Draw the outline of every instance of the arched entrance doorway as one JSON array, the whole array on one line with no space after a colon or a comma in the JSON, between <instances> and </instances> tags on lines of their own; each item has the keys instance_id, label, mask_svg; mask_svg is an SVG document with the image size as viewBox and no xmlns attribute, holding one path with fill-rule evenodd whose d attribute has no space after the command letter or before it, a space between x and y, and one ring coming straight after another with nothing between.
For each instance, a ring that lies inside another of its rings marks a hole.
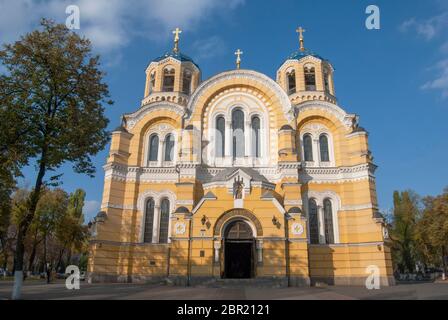
<instances>
[{"instance_id":1,"label":"arched entrance doorway","mask_svg":"<svg viewBox=\"0 0 448 320\"><path fill-rule=\"evenodd\" d=\"M254 277L254 242L255 242L252 229L245 220L236 220L229 223L224 230L224 278L250 278Z\"/></svg>"}]
</instances>

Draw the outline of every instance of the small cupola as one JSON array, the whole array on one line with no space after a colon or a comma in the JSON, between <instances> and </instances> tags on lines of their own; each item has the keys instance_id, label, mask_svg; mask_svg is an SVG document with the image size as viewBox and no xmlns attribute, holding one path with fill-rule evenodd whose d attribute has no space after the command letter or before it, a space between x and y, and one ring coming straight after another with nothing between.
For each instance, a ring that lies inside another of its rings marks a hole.
<instances>
[{"instance_id":1,"label":"small cupola","mask_svg":"<svg viewBox=\"0 0 448 320\"><path fill-rule=\"evenodd\" d=\"M305 30L300 26L296 31L299 35L299 49L290 54L277 71L277 82L285 91L294 105L305 101L314 100L321 100L336 103L333 79L334 70L330 62L314 52L305 48L304 41L304 34Z\"/></svg>"},{"instance_id":2,"label":"small cupola","mask_svg":"<svg viewBox=\"0 0 448 320\"><path fill-rule=\"evenodd\" d=\"M146 70L146 80L144 98L142 102L142 106L155 102L166 101L176 103L185 106L188 102L190 96L198 86L201 80L201 71L198 65L188 56L182 53L179 48L180 33L182 32L178 27L173 31L174 37L174 46L172 50L167 52L163 55L152 60Z\"/></svg>"}]
</instances>

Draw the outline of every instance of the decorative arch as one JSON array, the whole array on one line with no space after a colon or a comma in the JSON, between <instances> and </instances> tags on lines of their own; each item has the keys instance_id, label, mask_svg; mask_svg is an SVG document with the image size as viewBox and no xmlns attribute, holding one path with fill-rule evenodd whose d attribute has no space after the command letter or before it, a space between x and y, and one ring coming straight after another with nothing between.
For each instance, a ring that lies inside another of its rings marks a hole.
<instances>
[{"instance_id":1,"label":"decorative arch","mask_svg":"<svg viewBox=\"0 0 448 320\"><path fill-rule=\"evenodd\" d=\"M299 104L294 107L295 113L298 119L299 123L304 121L301 119L301 114L307 111L322 111L327 114L329 114L339 121L347 130L351 131L357 126L358 122L358 116L354 114L348 114L341 108L335 104L329 102L319 101L307 101Z\"/></svg>"},{"instance_id":2,"label":"decorative arch","mask_svg":"<svg viewBox=\"0 0 448 320\"><path fill-rule=\"evenodd\" d=\"M150 190L146 190L139 195L137 202L137 210L143 213L145 204L147 198L153 198L157 206L160 203L161 199L166 198L170 201L170 211L173 212L174 210L175 205L176 201L176 196L174 192L170 190L164 190L158 191Z\"/></svg>"},{"instance_id":3,"label":"decorative arch","mask_svg":"<svg viewBox=\"0 0 448 320\"><path fill-rule=\"evenodd\" d=\"M263 231L261 223L258 219L253 213L248 210L244 209L232 209L225 212L220 216L216 222L214 229L214 236L221 236L224 229L223 227L229 222L234 220L237 218L242 218L247 221L251 223L255 228L256 234L257 237L263 236Z\"/></svg>"},{"instance_id":4,"label":"decorative arch","mask_svg":"<svg viewBox=\"0 0 448 320\"><path fill-rule=\"evenodd\" d=\"M291 104L287 95L281 87L272 79L261 73L249 70L231 70L233 71L224 72L215 76L204 82L200 85L192 96L187 106L189 111L185 118L190 119L193 114L194 114L201 100L203 101L210 97L206 94L209 89L216 86L218 91L220 84L228 82L228 80L240 80L242 85L248 81L254 81L262 86L266 87L274 93L275 97L279 102L283 111L285 118L289 121L293 121L293 115L291 111Z\"/></svg>"},{"instance_id":5,"label":"decorative arch","mask_svg":"<svg viewBox=\"0 0 448 320\"><path fill-rule=\"evenodd\" d=\"M184 108L178 104L167 102L161 102L155 103L148 104L142 107L133 113L125 114L123 117L126 123L126 128L130 130L135 127L137 123L144 119L148 114L158 111L163 111L167 116L172 112L172 119L176 121L180 121L181 117L185 114Z\"/></svg>"}]
</instances>

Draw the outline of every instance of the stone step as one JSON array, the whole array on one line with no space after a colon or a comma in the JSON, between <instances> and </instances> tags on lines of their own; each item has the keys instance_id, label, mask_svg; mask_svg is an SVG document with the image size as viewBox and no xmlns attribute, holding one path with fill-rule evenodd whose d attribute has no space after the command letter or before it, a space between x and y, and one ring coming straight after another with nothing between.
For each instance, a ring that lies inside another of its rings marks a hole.
<instances>
[{"instance_id":1,"label":"stone step","mask_svg":"<svg viewBox=\"0 0 448 320\"><path fill-rule=\"evenodd\" d=\"M206 281L196 287L204 287L227 288L278 288L287 287L287 278L253 278L251 279L214 279Z\"/></svg>"}]
</instances>

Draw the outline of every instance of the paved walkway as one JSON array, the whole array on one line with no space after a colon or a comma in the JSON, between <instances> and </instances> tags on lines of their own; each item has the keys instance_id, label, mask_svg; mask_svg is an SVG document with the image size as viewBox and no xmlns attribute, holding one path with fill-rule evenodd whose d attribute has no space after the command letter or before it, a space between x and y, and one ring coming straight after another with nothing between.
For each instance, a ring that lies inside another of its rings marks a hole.
<instances>
[{"instance_id":1,"label":"paved walkway","mask_svg":"<svg viewBox=\"0 0 448 320\"><path fill-rule=\"evenodd\" d=\"M448 300L448 282L437 283L404 284L391 287L384 287L379 290L368 290L362 287L349 287L303 288L278 288L274 289L256 288L219 288L185 287L139 284L90 284L82 282L79 290L67 290L63 281L47 285L42 281L30 281L25 283L23 290L23 299L131 299L190 300L202 300L206 299L217 300L231 300L260 299L275 300L279 299L290 300L302 300L317 299L321 300L332 299L340 300L363 299L427 299ZM0 281L0 300L9 299L11 295L12 281Z\"/></svg>"}]
</instances>

